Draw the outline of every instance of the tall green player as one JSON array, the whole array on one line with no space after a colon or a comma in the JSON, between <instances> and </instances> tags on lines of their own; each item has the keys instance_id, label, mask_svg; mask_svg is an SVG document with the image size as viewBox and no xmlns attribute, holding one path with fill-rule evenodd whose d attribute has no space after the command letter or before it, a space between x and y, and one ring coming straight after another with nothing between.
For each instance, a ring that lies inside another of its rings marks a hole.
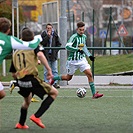
<instances>
[{"instance_id":1,"label":"tall green player","mask_svg":"<svg viewBox=\"0 0 133 133\"><path fill-rule=\"evenodd\" d=\"M94 61L95 57L94 58L88 50L86 46L86 35L84 34L85 30L85 26L84 22L78 22L77 25L77 33L73 34L68 41L66 45L66 48L69 52L69 54L67 62L67 73L68 74L64 75L53 77L53 81L52 79L51 84L56 80L67 80L67 81L71 80L76 70L78 69L86 75L88 79L89 84L92 94L92 98L95 99L99 98L103 96L103 94L98 94L100 93L96 92L93 78L92 73L90 69L91 68L86 59L86 55L87 56L89 57L91 61Z\"/></svg>"}]
</instances>

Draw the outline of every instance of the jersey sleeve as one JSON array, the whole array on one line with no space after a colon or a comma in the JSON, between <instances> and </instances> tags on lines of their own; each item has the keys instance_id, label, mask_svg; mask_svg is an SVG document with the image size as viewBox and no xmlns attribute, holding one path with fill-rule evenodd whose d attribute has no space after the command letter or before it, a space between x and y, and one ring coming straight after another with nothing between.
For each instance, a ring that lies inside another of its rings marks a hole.
<instances>
[{"instance_id":1,"label":"jersey sleeve","mask_svg":"<svg viewBox=\"0 0 133 133\"><path fill-rule=\"evenodd\" d=\"M67 50L73 52L78 51L78 48L77 47L73 47L74 42L76 41L74 37L73 36L71 37L70 38L67 43L65 47Z\"/></svg>"},{"instance_id":2,"label":"jersey sleeve","mask_svg":"<svg viewBox=\"0 0 133 133\"><path fill-rule=\"evenodd\" d=\"M42 39L41 35L38 35L34 37L34 40L28 42L20 40L18 38L11 36L11 43L12 49L16 49L21 50L28 49L26 50L34 49L39 45L42 40Z\"/></svg>"},{"instance_id":3,"label":"jersey sleeve","mask_svg":"<svg viewBox=\"0 0 133 133\"><path fill-rule=\"evenodd\" d=\"M86 44L85 46L84 44L83 50L87 57L88 55L88 57L91 56L91 54L87 48Z\"/></svg>"},{"instance_id":4,"label":"jersey sleeve","mask_svg":"<svg viewBox=\"0 0 133 133\"><path fill-rule=\"evenodd\" d=\"M43 47L39 45L40 46L36 46L38 47L34 50L34 52L37 56L37 53L41 51L42 52L44 53L44 48Z\"/></svg>"}]
</instances>

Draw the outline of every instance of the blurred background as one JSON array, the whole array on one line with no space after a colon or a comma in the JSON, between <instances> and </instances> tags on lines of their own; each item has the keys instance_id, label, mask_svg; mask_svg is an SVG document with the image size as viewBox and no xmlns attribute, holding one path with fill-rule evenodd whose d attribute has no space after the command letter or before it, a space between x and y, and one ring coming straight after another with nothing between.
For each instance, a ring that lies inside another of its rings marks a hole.
<instances>
[{"instance_id":1,"label":"blurred background","mask_svg":"<svg viewBox=\"0 0 133 133\"><path fill-rule=\"evenodd\" d=\"M86 34L88 37L88 46L92 46L93 25L94 27L94 37L95 39L94 46L105 46L104 41L107 40L106 44L107 48L110 45L108 41L112 41L112 45L113 47L123 45L128 46L126 47L132 46L133 26L133 0L66 0L66 6L67 28L67 38L69 38L71 34L75 32L76 23L79 21L84 21L86 24ZM31 28L34 32L36 34L37 34L41 33L43 29L44 30L46 23L52 23L57 31L59 31L59 18L61 10L61 0L0 0L0 17L3 16L12 19L12 12L14 9L14 13L15 17L14 18L16 24L17 20L17 17L16 19L17 12L16 8L20 9L19 10L18 12L19 18L19 32L23 27L27 26ZM96 51L97 54L102 54L103 51ZM118 29L121 37L122 38L120 39L118 33ZM122 44L121 45L121 40L122 39L124 43ZM15 35L17 34L16 28L15 30ZM116 54L117 52L116 51L112 54ZM106 50L107 54L109 53ZM18 3L18 5L15 4Z\"/></svg>"},{"instance_id":2,"label":"blurred background","mask_svg":"<svg viewBox=\"0 0 133 133\"><path fill-rule=\"evenodd\" d=\"M84 21L86 25L86 29L85 33L87 36L87 46L90 47L133 47L133 0L4 0L0 0L0 17L6 17L12 20L12 34L20 38L20 33L23 27L27 26L33 30L35 34L40 34L44 30L47 23L52 23L56 31L60 34L60 26L59 19L64 6L67 9L64 9L67 17L67 22L64 26L67 31L67 40L76 30L76 23L79 21ZM95 56L107 55L132 54L132 49L126 49L122 50L116 49L118 50L95 50ZM62 1L66 1L66 6L61 4Z\"/></svg>"}]
</instances>

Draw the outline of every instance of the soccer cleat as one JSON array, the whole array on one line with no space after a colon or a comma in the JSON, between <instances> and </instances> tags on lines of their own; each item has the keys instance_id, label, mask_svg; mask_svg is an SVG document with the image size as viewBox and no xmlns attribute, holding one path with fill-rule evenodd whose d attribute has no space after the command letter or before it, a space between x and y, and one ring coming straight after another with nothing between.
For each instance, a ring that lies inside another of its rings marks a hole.
<instances>
[{"instance_id":1,"label":"soccer cleat","mask_svg":"<svg viewBox=\"0 0 133 133\"><path fill-rule=\"evenodd\" d=\"M30 121L31 120L35 123L42 128L45 128L45 125L42 123L40 118L36 118L34 114L30 117Z\"/></svg>"},{"instance_id":2,"label":"soccer cleat","mask_svg":"<svg viewBox=\"0 0 133 133\"><path fill-rule=\"evenodd\" d=\"M60 88L59 84L55 83L53 86L57 89Z\"/></svg>"},{"instance_id":3,"label":"soccer cleat","mask_svg":"<svg viewBox=\"0 0 133 133\"><path fill-rule=\"evenodd\" d=\"M40 101L35 98L33 98L32 97L31 102L38 102Z\"/></svg>"},{"instance_id":4,"label":"soccer cleat","mask_svg":"<svg viewBox=\"0 0 133 133\"><path fill-rule=\"evenodd\" d=\"M14 88L15 88L15 84L13 84L17 81L10 81L9 88L10 93L11 95Z\"/></svg>"},{"instance_id":5,"label":"soccer cleat","mask_svg":"<svg viewBox=\"0 0 133 133\"><path fill-rule=\"evenodd\" d=\"M30 128L26 125L23 126L19 123L17 123L15 127L15 129L27 129Z\"/></svg>"},{"instance_id":6,"label":"soccer cleat","mask_svg":"<svg viewBox=\"0 0 133 133\"><path fill-rule=\"evenodd\" d=\"M92 98L95 99L99 98L103 96L103 94L99 94L99 92L96 92L93 96Z\"/></svg>"},{"instance_id":7,"label":"soccer cleat","mask_svg":"<svg viewBox=\"0 0 133 133\"><path fill-rule=\"evenodd\" d=\"M54 84L54 80L52 78L49 80L49 84L52 85Z\"/></svg>"}]
</instances>

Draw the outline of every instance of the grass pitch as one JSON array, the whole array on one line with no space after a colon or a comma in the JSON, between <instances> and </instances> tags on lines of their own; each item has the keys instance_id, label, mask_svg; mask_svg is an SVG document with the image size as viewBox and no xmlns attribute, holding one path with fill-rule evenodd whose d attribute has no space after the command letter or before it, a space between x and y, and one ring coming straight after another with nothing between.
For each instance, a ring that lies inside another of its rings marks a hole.
<instances>
[{"instance_id":1,"label":"grass pitch","mask_svg":"<svg viewBox=\"0 0 133 133\"><path fill-rule=\"evenodd\" d=\"M19 118L20 109L23 99L17 92L17 89L13 91L13 95L9 93L8 89L5 89L7 95L4 99L0 101L0 133L24 133L22 132L29 133L82 133L132 133L132 125L133 121L132 113L133 109L132 102L132 90L125 87L125 89L121 88L115 89L99 89L100 93L104 93L104 97L97 99L92 99L91 93L89 89L87 90L87 94L85 98L78 98L76 95L76 89L62 89L64 88L59 89L59 94L57 98L46 113L41 117L43 123L45 124L46 128L42 129L29 120L29 117L37 110L41 103L41 99L40 102L31 103L30 107L29 107L27 119L26 123L30 128L26 130L14 129L16 123L18 122Z\"/></svg>"}]
</instances>

